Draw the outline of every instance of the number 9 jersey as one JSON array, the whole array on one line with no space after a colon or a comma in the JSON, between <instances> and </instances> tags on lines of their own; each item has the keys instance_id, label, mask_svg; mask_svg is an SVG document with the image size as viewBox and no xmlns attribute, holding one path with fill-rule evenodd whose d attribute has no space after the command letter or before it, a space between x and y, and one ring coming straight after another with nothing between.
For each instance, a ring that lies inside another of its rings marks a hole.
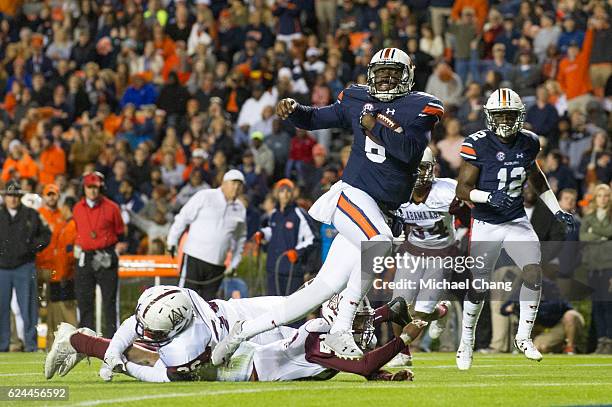
<instances>
[{"instance_id":1,"label":"number 9 jersey","mask_svg":"<svg viewBox=\"0 0 612 407\"><path fill-rule=\"evenodd\" d=\"M511 143L503 143L492 131L482 130L467 137L462 145L460 155L467 162L479 168L480 172L475 188L487 192L493 192L497 190L505 190L513 199L512 206L508 209L497 208L484 203L476 203L472 211L472 218L492 224L501 224L525 216L522 191L530 170L534 164L540 148L539 140L536 134L527 130L521 130Z\"/></svg>"}]
</instances>

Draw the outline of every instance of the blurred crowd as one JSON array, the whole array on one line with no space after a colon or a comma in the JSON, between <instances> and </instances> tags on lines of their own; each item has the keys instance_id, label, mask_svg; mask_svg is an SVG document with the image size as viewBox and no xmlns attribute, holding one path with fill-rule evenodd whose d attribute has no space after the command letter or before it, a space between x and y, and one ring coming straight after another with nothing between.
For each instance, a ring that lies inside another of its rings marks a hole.
<instances>
[{"instance_id":1,"label":"blurred crowd","mask_svg":"<svg viewBox=\"0 0 612 407\"><path fill-rule=\"evenodd\" d=\"M0 0L0 145L1 185L18 180L22 191L41 193L47 184L57 185L61 204L68 197L82 196L82 175L96 171L104 175L105 195L118 204L126 227L126 254L164 254L166 236L175 215L198 190L219 187L227 170L240 169L245 178L243 200L247 216L247 239L255 234L278 203L273 185L283 178L292 180L293 199L305 209L340 177L350 151L351 134L338 129L307 132L275 117L275 104L288 96L305 105L323 106L334 102L342 89L353 83L365 84L369 58L383 46L405 49L415 64L415 90L433 93L445 103L446 116L434 132L431 146L438 157L438 176L455 177L462 158L458 154L464 137L485 127L482 105L491 92L504 85L520 93L527 108L526 127L539 134L543 148L539 162L564 207L579 216L591 216L599 207L592 203L596 185L611 185L612 165L609 133L612 123L612 35L609 3L601 0L490 0L87 0ZM334 232L325 228L319 232L323 253ZM606 220L612 222L609 208Z\"/></svg>"}]
</instances>

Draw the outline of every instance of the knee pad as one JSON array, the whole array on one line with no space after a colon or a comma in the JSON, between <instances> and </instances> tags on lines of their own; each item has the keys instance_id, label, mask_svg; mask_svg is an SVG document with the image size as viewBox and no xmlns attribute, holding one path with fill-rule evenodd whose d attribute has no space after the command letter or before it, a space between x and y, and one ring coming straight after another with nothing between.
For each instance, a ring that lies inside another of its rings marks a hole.
<instances>
[{"instance_id":1,"label":"knee pad","mask_svg":"<svg viewBox=\"0 0 612 407\"><path fill-rule=\"evenodd\" d=\"M523 270L522 275L523 284L528 288L532 290L538 290L541 288L542 278L542 270L541 265L535 264L525 266Z\"/></svg>"}]
</instances>

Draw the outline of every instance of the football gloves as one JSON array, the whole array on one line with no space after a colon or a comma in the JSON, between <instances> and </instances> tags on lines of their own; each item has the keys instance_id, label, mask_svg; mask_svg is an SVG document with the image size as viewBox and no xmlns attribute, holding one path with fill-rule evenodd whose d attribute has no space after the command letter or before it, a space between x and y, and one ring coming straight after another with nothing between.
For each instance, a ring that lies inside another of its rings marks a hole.
<instances>
[{"instance_id":1,"label":"football gloves","mask_svg":"<svg viewBox=\"0 0 612 407\"><path fill-rule=\"evenodd\" d=\"M489 195L487 202L490 206L503 209L507 209L511 207L514 200L511 196L509 196L505 190L496 190Z\"/></svg>"},{"instance_id":2,"label":"football gloves","mask_svg":"<svg viewBox=\"0 0 612 407\"><path fill-rule=\"evenodd\" d=\"M576 229L576 222L572 214L560 210L555 213L555 218L566 225L567 231L569 233L574 232Z\"/></svg>"}]
</instances>

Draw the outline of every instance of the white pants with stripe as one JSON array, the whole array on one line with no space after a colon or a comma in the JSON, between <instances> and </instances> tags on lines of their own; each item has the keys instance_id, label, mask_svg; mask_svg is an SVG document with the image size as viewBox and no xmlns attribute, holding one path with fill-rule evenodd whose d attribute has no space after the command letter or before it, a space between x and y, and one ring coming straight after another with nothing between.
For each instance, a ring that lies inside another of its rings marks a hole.
<instances>
[{"instance_id":1,"label":"white pants with stripe","mask_svg":"<svg viewBox=\"0 0 612 407\"><path fill-rule=\"evenodd\" d=\"M359 301L366 295L372 283L362 280L361 265L361 242L371 240L380 241L383 248L386 244L391 248L392 234L380 209L373 198L364 192L341 181L333 186L329 191L318 199L309 212L313 218L324 223L333 224L339 233L332 242L328 255L320 271L309 285L287 297L282 297L284 301L278 308L244 324L243 329L246 336L251 337L267 330L299 319L318 307L325 301L346 288L340 306L339 316L332 330L349 330Z\"/></svg>"},{"instance_id":2,"label":"white pants with stripe","mask_svg":"<svg viewBox=\"0 0 612 407\"><path fill-rule=\"evenodd\" d=\"M492 224L474 219L472 225L470 247L470 256L477 259L480 255L483 260L483 267L474 267L471 272L475 278L490 278L503 248L518 267L522 270L526 265L540 264L541 254L539 240L528 218L526 216L500 224Z\"/></svg>"}]
</instances>

